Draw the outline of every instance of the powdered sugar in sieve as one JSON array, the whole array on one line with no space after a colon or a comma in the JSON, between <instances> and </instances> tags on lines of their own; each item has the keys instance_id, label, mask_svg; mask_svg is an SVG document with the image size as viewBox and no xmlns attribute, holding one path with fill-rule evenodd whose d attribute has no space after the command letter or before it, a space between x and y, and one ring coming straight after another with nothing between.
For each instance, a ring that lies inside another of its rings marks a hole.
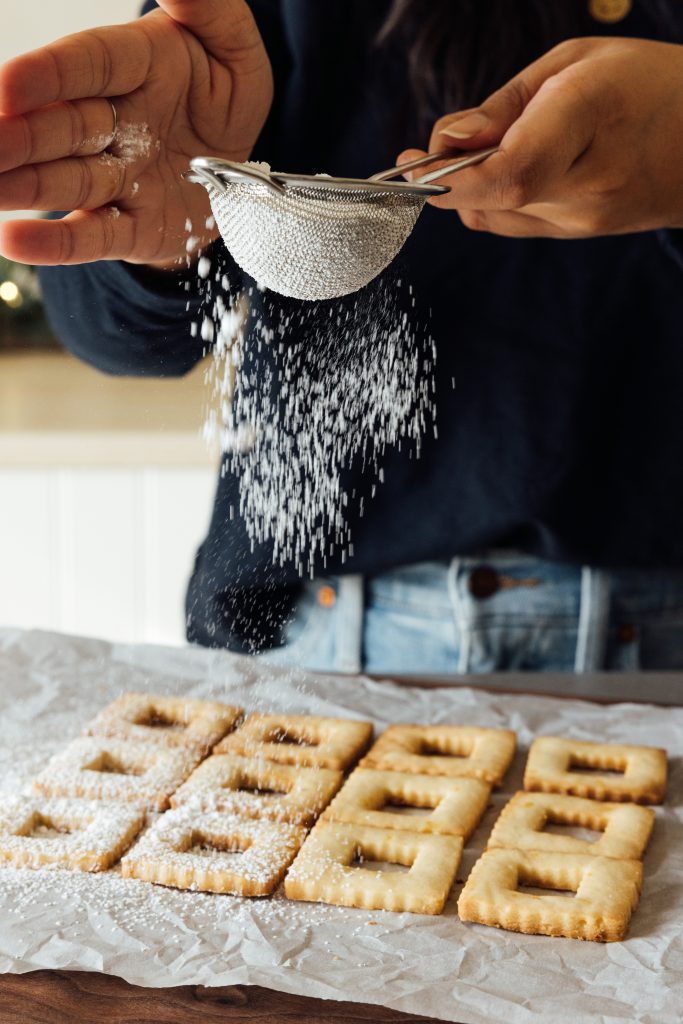
<instances>
[{"instance_id":1,"label":"powdered sugar in sieve","mask_svg":"<svg viewBox=\"0 0 683 1024\"><path fill-rule=\"evenodd\" d=\"M444 158L444 154L433 154L366 179L353 179L273 173L265 164L242 164L202 156L192 160L189 179L207 187L212 210L225 244L240 267L263 287L292 298L311 300L336 298L359 290L380 274L393 260L409 236L428 197L449 191L445 186L431 185L432 180L486 159L494 149L461 156L458 161L422 177L418 182L393 182L386 179L409 168Z\"/></svg>"}]
</instances>

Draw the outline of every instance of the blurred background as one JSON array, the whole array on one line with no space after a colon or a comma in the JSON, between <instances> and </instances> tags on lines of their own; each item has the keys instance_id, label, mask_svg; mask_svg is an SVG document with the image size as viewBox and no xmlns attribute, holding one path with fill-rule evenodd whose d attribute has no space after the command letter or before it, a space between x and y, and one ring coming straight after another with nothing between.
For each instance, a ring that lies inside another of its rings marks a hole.
<instances>
[{"instance_id":1,"label":"blurred background","mask_svg":"<svg viewBox=\"0 0 683 1024\"><path fill-rule=\"evenodd\" d=\"M116 640L184 643L184 592L196 547L205 533L215 485L216 467L200 434L206 403L203 366L182 380L140 380L106 377L62 351L44 318L37 281L31 269L0 259L0 625L49 629ZM0 62L65 35L88 27L129 20L137 14L140 0L64 0L59 4L38 0L22 0L4 12L0 48Z\"/></svg>"}]
</instances>

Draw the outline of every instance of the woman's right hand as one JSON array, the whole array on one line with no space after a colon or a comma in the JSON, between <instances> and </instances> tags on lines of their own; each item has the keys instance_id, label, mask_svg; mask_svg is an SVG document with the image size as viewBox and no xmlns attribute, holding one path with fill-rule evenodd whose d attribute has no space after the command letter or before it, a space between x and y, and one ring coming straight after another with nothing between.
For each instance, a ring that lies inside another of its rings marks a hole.
<instances>
[{"instance_id":1,"label":"woman's right hand","mask_svg":"<svg viewBox=\"0 0 683 1024\"><path fill-rule=\"evenodd\" d=\"M246 161L269 112L273 89L270 63L252 15L244 0L159 0L160 9L126 25L84 31L14 59L0 69L0 210L74 211L61 220L25 219L0 223L0 250L9 260L44 265L71 264L110 259L170 267L188 258L188 227L196 250L218 236L215 227L207 226L210 210L206 190L181 178L192 157L205 154ZM113 103L119 121L116 135L112 138L114 123Z\"/></svg>"}]
</instances>

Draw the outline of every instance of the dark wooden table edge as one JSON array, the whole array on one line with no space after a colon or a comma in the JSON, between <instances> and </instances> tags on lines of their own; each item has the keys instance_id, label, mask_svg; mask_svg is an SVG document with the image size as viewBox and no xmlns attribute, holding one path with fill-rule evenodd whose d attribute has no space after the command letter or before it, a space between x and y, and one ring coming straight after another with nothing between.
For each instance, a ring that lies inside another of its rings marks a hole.
<instances>
[{"instance_id":1,"label":"dark wooden table edge","mask_svg":"<svg viewBox=\"0 0 683 1024\"><path fill-rule=\"evenodd\" d=\"M182 986L163 988L148 988L131 984L118 977L95 972L56 970L38 970L20 974L0 974L0 1024L144 1024L282 1024L304 1021L308 1024L434 1024L441 1024L436 1018L403 1013L378 1005L323 999L280 992L260 986L242 984L222 987Z\"/></svg>"},{"instance_id":2,"label":"dark wooden table edge","mask_svg":"<svg viewBox=\"0 0 683 1024\"><path fill-rule=\"evenodd\" d=\"M375 681L388 681L402 687L414 687L420 689L456 689L464 687L489 693L510 696L532 696L584 701L601 704L630 703L667 707L683 706L683 672L647 672L543 673L505 672L482 674L419 676L401 675L369 675Z\"/></svg>"}]
</instances>

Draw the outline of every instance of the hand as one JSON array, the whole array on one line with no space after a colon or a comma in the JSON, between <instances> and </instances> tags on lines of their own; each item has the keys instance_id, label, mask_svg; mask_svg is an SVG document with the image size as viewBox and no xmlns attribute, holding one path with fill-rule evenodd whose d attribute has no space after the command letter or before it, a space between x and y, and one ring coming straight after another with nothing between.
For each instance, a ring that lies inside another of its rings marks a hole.
<instances>
[{"instance_id":1,"label":"hand","mask_svg":"<svg viewBox=\"0 0 683 1024\"><path fill-rule=\"evenodd\" d=\"M683 226L683 46L629 39L587 39L564 42L538 60L477 108L444 117L435 124L429 150L451 146L475 150L500 143L500 151L475 168L466 169L438 182L452 186L450 194L430 200L435 206L457 210L464 224L471 229L518 237L582 238ZM421 155L419 150L409 150L399 160Z\"/></svg>"},{"instance_id":2,"label":"hand","mask_svg":"<svg viewBox=\"0 0 683 1024\"><path fill-rule=\"evenodd\" d=\"M210 211L206 190L181 178L192 157L206 153L240 161L247 159L269 111L272 98L272 78L268 56L245 0L159 0L161 8L132 23L78 33L13 60L0 69L0 210L72 210L60 221L20 220L0 224L0 250L8 259L35 264L73 264L109 258L165 266L187 260L188 232L197 250L218 234L206 224ZM118 128L113 138L114 118L110 98L118 116Z\"/></svg>"}]
</instances>

